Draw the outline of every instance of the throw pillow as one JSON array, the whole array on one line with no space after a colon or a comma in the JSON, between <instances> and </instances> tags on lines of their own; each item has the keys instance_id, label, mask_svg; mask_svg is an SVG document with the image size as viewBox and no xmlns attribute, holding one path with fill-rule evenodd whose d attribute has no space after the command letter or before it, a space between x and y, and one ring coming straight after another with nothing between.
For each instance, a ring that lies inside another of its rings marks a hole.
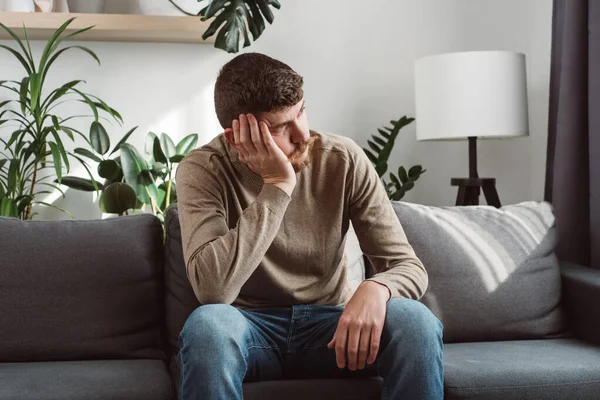
<instances>
[{"instance_id":1,"label":"throw pillow","mask_svg":"<svg viewBox=\"0 0 600 400\"><path fill-rule=\"evenodd\" d=\"M561 291L559 266L554 251L557 240L553 210L548 202L527 202L505 206L499 209L489 206L435 207L393 201L393 206L411 245L424 264L429 276L429 287L421 301L431 309L444 325L445 342L534 339L564 336L565 331L564 320L560 304Z\"/></svg>"}]
</instances>

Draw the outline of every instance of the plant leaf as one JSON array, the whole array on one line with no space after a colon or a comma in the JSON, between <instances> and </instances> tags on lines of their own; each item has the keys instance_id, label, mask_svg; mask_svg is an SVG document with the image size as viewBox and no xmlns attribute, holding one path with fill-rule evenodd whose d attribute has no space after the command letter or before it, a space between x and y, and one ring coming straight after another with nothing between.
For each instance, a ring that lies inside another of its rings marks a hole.
<instances>
[{"instance_id":1,"label":"plant leaf","mask_svg":"<svg viewBox=\"0 0 600 400\"><path fill-rule=\"evenodd\" d=\"M411 167L408 172L408 176L416 180L422 173L423 171L423 169L421 165L416 165L412 167Z\"/></svg>"},{"instance_id":2,"label":"plant leaf","mask_svg":"<svg viewBox=\"0 0 600 400\"><path fill-rule=\"evenodd\" d=\"M157 136L154 132L148 132L148 133L145 140L145 145L144 149L146 157L152 157L153 155L154 143Z\"/></svg>"},{"instance_id":3,"label":"plant leaf","mask_svg":"<svg viewBox=\"0 0 600 400\"><path fill-rule=\"evenodd\" d=\"M142 173L145 171L149 172L148 169L147 164L143 158L136 149L131 145L126 143L120 146L121 164L125 180L134 190L138 199L147 205L152 201L145 188L144 183L142 180Z\"/></svg>"},{"instance_id":4,"label":"plant leaf","mask_svg":"<svg viewBox=\"0 0 600 400\"><path fill-rule=\"evenodd\" d=\"M82 191L91 192L95 191L94 182L91 180L78 177L70 176L65 176L60 183L73 189ZM102 189L101 184L99 189ZM98 182L95 183L98 185Z\"/></svg>"},{"instance_id":5,"label":"plant leaf","mask_svg":"<svg viewBox=\"0 0 600 400\"><path fill-rule=\"evenodd\" d=\"M62 168L61 155L60 150L59 150L57 145L53 142L48 142L49 146L50 146L54 164L56 174L58 178L58 182L60 183L62 178Z\"/></svg>"},{"instance_id":6,"label":"plant leaf","mask_svg":"<svg viewBox=\"0 0 600 400\"><path fill-rule=\"evenodd\" d=\"M167 158L171 158L173 156L177 154L175 145L171 138L165 133L162 133L160 139L161 148L164 154ZM159 161L161 160L156 160Z\"/></svg>"},{"instance_id":7,"label":"plant leaf","mask_svg":"<svg viewBox=\"0 0 600 400\"><path fill-rule=\"evenodd\" d=\"M203 21L215 17L202 37L205 40L217 33L215 41L215 47L222 49L230 53L237 53L239 50L239 38L241 33L244 38L244 47L248 46L250 42L248 35L248 29L250 29L253 40L257 40L264 29L264 18L270 23L274 22L274 16L270 7L281 8L279 2L274 0L214 0L206 7L199 11Z\"/></svg>"},{"instance_id":8,"label":"plant leaf","mask_svg":"<svg viewBox=\"0 0 600 400\"><path fill-rule=\"evenodd\" d=\"M405 185L408 180L408 178L406 170L403 166L400 166L398 170L398 175L400 179L400 181Z\"/></svg>"},{"instance_id":9,"label":"plant leaf","mask_svg":"<svg viewBox=\"0 0 600 400\"><path fill-rule=\"evenodd\" d=\"M105 213L117 214L121 215L128 210L136 207L137 200L136 193L132 187L125 183L117 182L106 187L101 196L99 203L101 211Z\"/></svg>"},{"instance_id":10,"label":"plant leaf","mask_svg":"<svg viewBox=\"0 0 600 400\"><path fill-rule=\"evenodd\" d=\"M119 172L120 168L118 164L113 160L110 159L106 160L102 160L98 166L98 173L100 177L107 179L113 179Z\"/></svg>"},{"instance_id":11,"label":"plant leaf","mask_svg":"<svg viewBox=\"0 0 600 400\"><path fill-rule=\"evenodd\" d=\"M23 115L27 114L26 113L27 107L27 96L29 84L29 77L25 77L21 82L20 92L20 96L21 110Z\"/></svg>"},{"instance_id":12,"label":"plant leaf","mask_svg":"<svg viewBox=\"0 0 600 400\"><path fill-rule=\"evenodd\" d=\"M0 216L11 217L18 218L19 216L17 205L13 200L8 197L3 197L0 202Z\"/></svg>"},{"instance_id":13,"label":"plant leaf","mask_svg":"<svg viewBox=\"0 0 600 400\"><path fill-rule=\"evenodd\" d=\"M181 155L187 155L189 152L195 148L198 142L198 134L190 134L182 139L176 146L176 154Z\"/></svg>"},{"instance_id":14,"label":"plant leaf","mask_svg":"<svg viewBox=\"0 0 600 400\"><path fill-rule=\"evenodd\" d=\"M367 140L367 142L370 148L378 154L381 153L382 149L382 148L376 145L376 144L369 140Z\"/></svg>"},{"instance_id":15,"label":"plant leaf","mask_svg":"<svg viewBox=\"0 0 600 400\"><path fill-rule=\"evenodd\" d=\"M167 163L167 159L162 149L161 143L158 137L155 137L154 141L153 150L153 159L157 162L165 164Z\"/></svg>"},{"instance_id":16,"label":"plant leaf","mask_svg":"<svg viewBox=\"0 0 600 400\"><path fill-rule=\"evenodd\" d=\"M59 134L58 133L55 129L52 129L52 134L55 140L57 146L65 165L67 172L71 171L70 170L70 165L68 157L61 139Z\"/></svg>"},{"instance_id":17,"label":"plant leaf","mask_svg":"<svg viewBox=\"0 0 600 400\"><path fill-rule=\"evenodd\" d=\"M366 154L370 161L375 164L377 163L377 157L370 151L366 149L363 149L363 150Z\"/></svg>"},{"instance_id":18,"label":"plant leaf","mask_svg":"<svg viewBox=\"0 0 600 400\"><path fill-rule=\"evenodd\" d=\"M94 161L99 163L103 160L90 151L84 148L77 148L73 150L75 153L86 157Z\"/></svg>"},{"instance_id":19,"label":"plant leaf","mask_svg":"<svg viewBox=\"0 0 600 400\"><path fill-rule=\"evenodd\" d=\"M19 175L18 170L20 164L19 159L12 159L9 165L8 176L8 180L7 193L15 193L17 192L17 188L18 176Z\"/></svg>"},{"instance_id":20,"label":"plant leaf","mask_svg":"<svg viewBox=\"0 0 600 400\"><path fill-rule=\"evenodd\" d=\"M94 150L101 155L105 155L108 151L110 147L110 140L108 135L106 131L100 122L94 121L90 127L90 141Z\"/></svg>"},{"instance_id":21,"label":"plant leaf","mask_svg":"<svg viewBox=\"0 0 600 400\"><path fill-rule=\"evenodd\" d=\"M110 156L120 149L121 144L125 143L131 135L138 127L139 126L136 126L126 133L123 137L115 146L109 155Z\"/></svg>"}]
</instances>

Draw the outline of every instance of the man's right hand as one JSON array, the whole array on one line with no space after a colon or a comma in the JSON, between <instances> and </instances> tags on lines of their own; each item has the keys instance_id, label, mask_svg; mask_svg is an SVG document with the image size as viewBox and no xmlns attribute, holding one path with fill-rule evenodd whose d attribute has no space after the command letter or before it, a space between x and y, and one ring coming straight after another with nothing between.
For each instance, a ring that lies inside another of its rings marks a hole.
<instances>
[{"instance_id":1,"label":"man's right hand","mask_svg":"<svg viewBox=\"0 0 600 400\"><path fill-rule=\"evenodd\" d=\"M296 184L296 176L292 165L288 158L276 144L273 139L264 121L258 121L254 115L250 114L245 115L241 114L238 120L234 120L232 125L236 149L239 154L240 161L244 162L249 168L262 177L265 184L272 184L284 190L290 197Z\"/></svg>"}]
</instances>

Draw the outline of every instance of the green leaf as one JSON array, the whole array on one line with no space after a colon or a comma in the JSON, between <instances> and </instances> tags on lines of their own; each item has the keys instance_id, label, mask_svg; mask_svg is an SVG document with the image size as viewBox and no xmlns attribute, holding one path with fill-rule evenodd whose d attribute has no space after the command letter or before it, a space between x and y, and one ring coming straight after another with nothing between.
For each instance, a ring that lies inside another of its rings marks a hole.
<instances>
[{"instance_id":1,"label":"green leaf","mask_svg":"<svg viewBox=\"0 0 600 400\"><path fill-rule=\"evenodd\" d=\"M26 113L27 107L27 96L29 84L29 77L25 77L21 82L20 92L20 96L21 110L23 115L27 114Z\"/></svg>"},{"instance_id":2,"label":"green leaf","mask_svg":"<svg viewBox=\"0 0 600 400\"><path fill-rule=\"evenodd\" d=\"M378 154L382 152L382 148L376 145L376 144L369 140L367 140L367 142L370 148Z\"/></svg>"},{"instance_id":3,"label":"green leaf","mask_svg":"<svg viewBox=\"0 0 600 400\"><path fill-rule=\"evenodd\" d=\"M251 43L248 37L248 28L251 31L253 40L257 40L264 29L264 19L266 18L269 23L273 22L274 16L269 6L279 9L281 7L278 1L272 0L214 0L206 7L199 11L203 21L215 17L202 37L205 40L217 33L215 43L215 47L225 50L230 53L237 53L239 50L239 37L241 33L244 38L244 48Z\"/></svg>"},{"instance_id":4,"label":"green leaf","mask_svg":"<svg viewBox=\"0 0 600 400\"><path fill-rule=\"evenodd\" d=\"M385 146L387 142L378 137L374 135L372 135L373 140L378 144L381 146Z\"/></svg>"},{"instance_id":5,"label":"green leaf","mask_svg":"<svg viewBox=\"0 0 600 400\"><path fill-rule=\"evenodd\" d=\"M23 66L25 69L28 75L29 75L33 72L27 62L20 53L13 49L8 46L0 44L0 48L2 48L8 51L14 55ZM0 22L0 26L2 25Z\"/></svg>"},{"instance_id":6,"label":"green leaf","mask_svg":"<svg viewBox=\"0 0 600 400\"><path fill-rule=\"evenodd\" d=\"M391 199L391 200L398 201L402 199L405 193L405 191L404 189L400 189L398 190L392 194Z\"/></svg>"},{"instance_id":7,"label":"green leaf","mask_svg":"<svg viewBox=\"0 0 600 400\"><path fill-rule=\"evenodd\" d=\"M68 173L70 170L70 165L68 157L61 139L60 136L56 130L52 129L52 134L56 142L56 144L63 160L67 171Z\"/></svg>"},{"instance_id":8,"label":"green leaf","mask_svg":"<svg viewBox=\"0 0 600 400\"><path fill-rule=\"evenodd\" d=\"M17 203L17 213L19 214L23 212L27 207L27 206L31 204L34 199L34 196L30 195L24 195L26 196L21 196Z\"/></svg>"},{"instance_id":9,"label":"green leaf","mask_svg":"<svg viewBox=\"0 0 600 400\"><path fill-rule=\"evenodd\" d=\"M2 23L0 23L0 27L7 31L12 38L18 43L23 52L26 56L28 60L28 63L22 62L28 74L35 70L34 62L24 45L22 41L15 32ZM13 50L15 53L20 55L19 53ZM20 60L21 62L22 57L21 55Z\"/></svg>"},{"instance_id":10,"label":"green leaf","mask_svg":"<svg viewBox=\"0 0 600 400\"><path fill-rule=\"evenodd\" d=\"M182 139L176 146L176 153L179 155L186 155L192 150L195 148L198 142L198 134L190 134Z\"/></svg>"},{"instance_id":11,"label":"green leaf","mask_svg":"<svg viewBox=\"0 0 600 400\"><path fill-rule=\"evenodd\" d=\"M92 180L78 177L70 176L65 176L60 183L73 189L82 191L91 192L95 191L94 184ZM101 187L99 188L102 189L101 185L98 185L98 182L95 184Z\"/></svg>"},{"instance_id":12,"label":"green leaf","mask_svg":"<svg viewBox=\"0 0 600 400\"><path fill-rule=\"evenodd\" d=\"M136 126L126 133L120 141L115 146L109 155L110 156L120 149L121 144L125 143L131 135L138 127L139 126Z\"/></svg>"},{"instance_id":13,"label":"green leaf","mask_svg":"<svg viewBox=\"0 0 600 400\"><path fill-rule=\"evenodd\" d=\"M86 157L94 161L99 163L103 160L90 151L86 149L82 148L77 148L73 150L75 153Z\"/></svg>"},{"instance_id":14,"label":"green leaf","mask_svg":"<svg viewBox=\"0 0 600 400\"><path fill-rule=\"evenodd\" d=\"M385 131L381 129L378 129L378 131L384 138L388 139L390 138L390 134Z\"/></svg>"},{"instance_id":15,"label":"green leaf","mask_svg":"<svg viewBox=\"0 0 600 400\"><path fill-rule=\"evenodd\" d=\"M20 163L19 159L12 159L9 165L8 176L8 181L7 192L10 193L16 193L17 189L16 184L17 186L18 176L19 175L18 171Z\"/></svg>"},{"instance_id":16,"label":"green leaf","mask_svg":"<svg viewBox=\"0 0 600 400\"><path fill-rule=\"evenodd\" d=\"M414 186L414 181L410 180L403 185L403 189L406 191L407 191L411 190Z\"/></svg>"},{"instance_id":17,"label":"green leaf","mask_svg":"<svg viewBox=\"0 0 600 400\"><path fill-rule=\"evenodd\" d=\"M32 73L30 76L30 82L31 104L31 110L35 110L37 107L41 89L41 85L40 76L36 73Z\"/></svg>"},{"instance_id":18,"label":"green leaf","mask_svg":"<svg viewBox=\"0 0 600 400\"><path fill-rule=\"evenodd\" d=\"M179 163L186 157L183 155L179 155L179 154L170 158L169 161L172 163Z\"/></svg>"},{"instance_id":19,"label":"green leaf","mask_svg":"<svg viewBox=\"0 0 600 400\"><path fill-rule=\"evenodd\" d=\"M121 215L128 210L136 208L137 199L136 197L136 193L133 188L125 183L117 182L106 187L101 196L99 204L100 206L100 210L104 213L118 214Z\"/></svg>"},{"instance_id":20,"label":"green leaf","mask_svg":"<svg viewBox=\"0 0 600 400\"><path fill-rule=\"evenodd\" d=\"M3 167L8 161L7 159L0 159L0 171L1 171Z\"/></svg>"},{"instance_id":21,"label":"green leaf","mask_svg":"<svg viewBox=\"0 0 600 400\"><path fill-rule=\"evenodd\" d=\"M154 140L153 153L153 157L155 161L166 164L167 163L167 159L162 149L161 143L157 136Z\"/></svg>"},{"instance_id":22,"label":"green leaf","mask_svg":"<svg viewBox=\"0 0 600 400\"><path fill-rule=\"evenodd\" d=\"M408 172L408 176L415 179L417 178L423 173L423 169L421 165L416 165L412 167L411 167Z\"/></svg>"},{"instance_id":23,"label":"green leaf","mask_svg":"<svg viewBox=\"0 0 600 400\"><path fill-rule=\"evenodd\" d=\"M154 143L157 136L154 132L149 132L146 137L145 141L145 145L144 149L145 153L146 156L150 157L153 155L154 147Z\"/></svg>"},{"instance_id":24,"label":"green leaf","mask_svg":"<svg viewBox=\"0 0 600 400\"><path fill-rule=\"evenodd\" d=\"M405 184L408 180L408 178L406 170L403 166L400 166L398 170L398 175L402 183Z\"/></svg>"},{"instance_id":25,"label":"green leaf","mask_svg":"<svg viewBox=\"0 0 600 400\"><path fill-rule=\"evenodd\" d=\"M386 172L388 168L388 166L387 162L379 160L375 167L377 173L379 177L382 177Z\"/></svg>"},{"instance_id":26,"label":"green leaf","mask_svg":"<svg viewBox=\"0 0 600 400\"><path fill-rule=\"evenodd\" d=\"M175 145L171 138L165 133L162 133L160 139L161 148L166 157L169 158L177 154ZM161 160L156 160L159 161Z\"/></svg>"},{"instance_id":27,"label":"green leaf","mask_svg":"<svg viewBox=\"0 0 600 400\"><path fill-rule=\"evenodd\" d=\"M108 134L100 122L94 121L90 127L90 140L93 148L98 154L105 155L108 151L110 147L110 140Z\"/></svg>"},{"instance_id":28,"label":"green leaf","mask_svg":"<svg viewBox=\"0 0 600 400\"><path fill-rule=\"evenodd\" d=\"M390 176L390 180L393 182L394 186L398 188L402 186L402 185L396 176L392 173L390 173L389 176Z\"/></svg>"},{"instance_id":29,"label":"green leaf","mask_svg":"<svg viewBox=\"0 0 600 400\"><path fill-rule=\"evenodd\" d=\"M363 150L366 154L370 161L375 164L376 162L377 164L377 158L373 153L368 150L363 148Z\"/></svg>"},{"instance_id":30,"label":"green leaf","mask_svg":"<svg viewBox=\"0 0 600 400\"><path fill-rule=\"evenodd\" d=\"M121 163L125 180L135 191L138 199L146 204L150 203L151 199L146 189L143 180L142 173L145 171L149 173L146 162L136 149L131 145L126 143L121 146L120 152L121 156Z\"/></svg>"},{"instance_id":31,"label":"green leaf","mask_svg":"<svg viewBox=\"0 0 600 400\"><path fill-rule=\"evenodd\" d=\"M17 205L13 200L7 197L5 197L1 199L0 204L0 216L11 217L13 217L18 218L19 216Z\"/></svg>"},{"instance_id":32,"label":"green leaf","mask_svg":"<svg viewBox=\"0 0 600 400\"><path fill-rule=\"evenodd\" d=\"M58 178L58 182L60 183L62 178L62 168L61 155L57 145L53 142L48 142L49 146L50 146L54 164L56 174Z\"/></svg>"},{"instance_id":33,"label":"green leaf","mask_svg":"<svg viewBox=\"0 0 600 400\"><path fill-rule=\"evenodd\" d=\"M116 161L108 159L110 160L102 160L98 166L98 173L100 177L107 179L113 179L119 172L120 168Z\"/></svg>"}]
</instances>

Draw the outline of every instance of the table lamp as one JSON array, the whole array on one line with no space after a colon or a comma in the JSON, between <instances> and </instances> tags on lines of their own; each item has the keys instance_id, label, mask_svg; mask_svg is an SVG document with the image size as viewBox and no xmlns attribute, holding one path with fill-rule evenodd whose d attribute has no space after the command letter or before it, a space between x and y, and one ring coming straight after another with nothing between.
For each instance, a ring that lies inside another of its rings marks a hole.
<instances>
[{"instance_id":1,"label":"table lamp","mask_svg":"<svg viewBox=\"0 0 600 400\"><path fill-rule=\"evenodd\" d=\"M415 96L417 140L448 140L468 138L469 148L469 178L451 178L451 186L458 186L456 205L479 205L480 189L483 189L487 204L497 207L501 206L495 185L495 178L480 178L477 171L477 138L498 138L522 136L528 135L528 117L525 54L506 51L474 51L428 56L415 61Z\"/></svg>"}]
</instances>

